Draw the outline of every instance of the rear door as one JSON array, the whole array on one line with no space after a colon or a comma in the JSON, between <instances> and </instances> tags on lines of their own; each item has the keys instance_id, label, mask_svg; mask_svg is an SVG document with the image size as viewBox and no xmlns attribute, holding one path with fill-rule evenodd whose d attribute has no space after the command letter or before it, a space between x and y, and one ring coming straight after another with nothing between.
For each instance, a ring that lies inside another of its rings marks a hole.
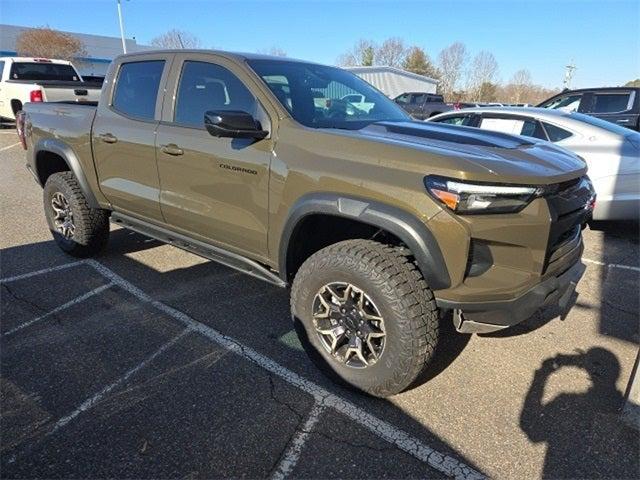
<instances>
[{"instance_id":1,"label":"rear door","mask_svg":"<svg viewBox=\"0 0 640 480\"><path fill-rule=\"evenodd\" d=\"M173 228L186 234L226 248L248 254L266 255L267 245L269 174L273 142L270 137L262 140L213 137L204 127L204 113L209 110L243 111L252 114L266 131L270 129L270 118L245 82L252 81L236 64L224 58L209 54L177 54L164 105L163 119L158 128L157 144L158 166L161 185L161 207L166 222Z\"/></svg>"},{"instance_id":2,"label":"rear door","mask_svg":"<svg viewBox=\"0 0 640 480\"><path fill-rule=\"evenodd\" d=\"M619 125L633 128L637 126L638 122L638 111L634 107L637 101L637 92L633 90L612 90L608 91L595 91L590 96L590 100L583 110L583 112L614 123Z\"/></svg>"},{"instance_id":3,"label":"rear door","mask_svg":"<svg viewBox=\"0 0 640 480\"><path fill-rule=\"evenodd\" d=\"M112 66L115 70L115 85L106 85L99 106L93 128L93 140L94 158L101 190L116 210L150 220L163 221L159 201L160 186L156 162L155 139L162 108L163 88L174 55L159 54L155 55L144 55L139 61L132 57L126 58L122 63Z\"/></svg>"}]
</instances>

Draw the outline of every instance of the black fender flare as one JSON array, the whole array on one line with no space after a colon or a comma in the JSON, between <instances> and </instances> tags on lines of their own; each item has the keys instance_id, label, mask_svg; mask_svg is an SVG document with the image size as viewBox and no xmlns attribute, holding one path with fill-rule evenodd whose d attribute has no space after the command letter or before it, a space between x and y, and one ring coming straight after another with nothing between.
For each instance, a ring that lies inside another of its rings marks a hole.
<instances>
[{"instance_id":1,"label":"black fender flare","mask_svg":"<svg viewBox=\"0 0 640 480\"><path fill-rule=\"evenodd\" d=\"M62 158L70 169L74 174L83 193L88 203L91 208L101 208L91 189L87 179L84 173L79 159L73 150L66 144L57 139L51 138L46 139L42 139L34 146L33 161L34 172L39 180L40 178L40 172L37 171L37 157L40 152L49 152L54 153Z\"/></svg>"},{"instance_id":2,"label":"black fender flare","mask_svg":"<svg viewBox=\"0 0 640 480\"><path fill-rule=\"evenodd\" d=\"M279 250L279 270L282 279L288 279L287 262L290 241L297 225L306 217L310 215L323 214L353 219L387 231L399 238L411 251L421 272L432 290L438 290L450 287L451 281L444 258L434 235L424 223L410 213L397 207L375 201L331 193L313 193L301 197L289 211L289 215L282 232Z\"/></svg>"}]
</instances>

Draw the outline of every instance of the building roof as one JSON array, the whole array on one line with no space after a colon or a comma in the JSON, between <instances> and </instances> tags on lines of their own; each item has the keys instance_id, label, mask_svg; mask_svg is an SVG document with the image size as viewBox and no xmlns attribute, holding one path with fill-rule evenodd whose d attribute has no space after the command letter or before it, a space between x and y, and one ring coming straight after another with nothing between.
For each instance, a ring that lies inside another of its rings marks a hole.
<instances>
[{"instance_id":1,"label":"building roof","mask_svg":"<svg viewBox=\"0 0 640 480\"><path fill-rule=\"evenodd\" d=\"M433 78L418 74L394 67L388 66L356 66L352 67L344 67L345 69L350 71L354 73L372 73L387 72L396 74L416 79L417 80L426 81L433 84L437 84L438 80Z\"/></svg>"}]
</instances>

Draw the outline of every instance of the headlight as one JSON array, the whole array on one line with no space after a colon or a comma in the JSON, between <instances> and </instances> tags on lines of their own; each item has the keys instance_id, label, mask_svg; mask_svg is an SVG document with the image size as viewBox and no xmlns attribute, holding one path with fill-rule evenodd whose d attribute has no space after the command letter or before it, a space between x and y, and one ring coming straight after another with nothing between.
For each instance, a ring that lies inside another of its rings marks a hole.
<instances>
[{"instance_id":1,"label":"headlight","mask_svg":"<svg viewBox=\"0 0 640 480\"><path fill-rule=\"evenodd\" d=\"M428 192L437 200L458 214L477 214L514 213L520 211L536 197L543 193L543 189L531 186L498 185L475 183L468 183L444 177L434 176L427 176L424 180Z\"/></svg>"}]
</instances>

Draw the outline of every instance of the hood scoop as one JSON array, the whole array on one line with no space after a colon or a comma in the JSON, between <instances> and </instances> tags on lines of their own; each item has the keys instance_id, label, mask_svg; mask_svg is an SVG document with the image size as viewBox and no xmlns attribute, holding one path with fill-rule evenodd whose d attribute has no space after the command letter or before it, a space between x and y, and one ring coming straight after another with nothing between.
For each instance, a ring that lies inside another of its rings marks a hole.
<instances>
[{"instance_id":1,"label":"hood scoop","mask_svg":"<svg viewBox=\"0 0 640 480\"><path fill-rule=\"evenodd\" d=\"M513 135L483 130L476 128L425 122L413 122L407 121L393 122L377 122L362 129L360 133L406 140L412 140L407 137L413 137L414 141L421 139L476 146L509 149L515 149L533 145L534 143Z\"/></svg>"}]
</instances>

